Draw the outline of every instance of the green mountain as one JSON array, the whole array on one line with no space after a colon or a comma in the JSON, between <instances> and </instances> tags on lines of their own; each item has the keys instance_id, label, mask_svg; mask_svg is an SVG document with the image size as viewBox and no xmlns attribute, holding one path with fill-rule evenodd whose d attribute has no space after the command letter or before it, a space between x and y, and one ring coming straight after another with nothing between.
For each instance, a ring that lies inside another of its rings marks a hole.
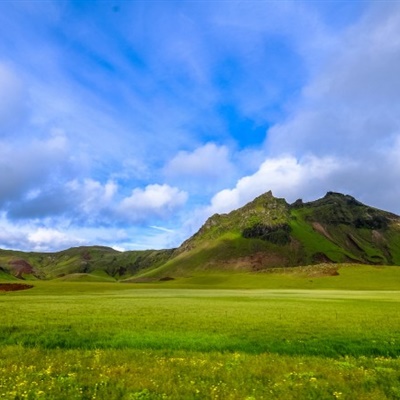
<instances>
[{"instance_id":1,"label":"green mountain","mask_svg":"<svg viewBox=\"0 0 400 400\"><path fill-rule=\"evenodd\" d=\"M145 272L146 276L187 275L194 271L207 269L257 271L274 267L288 267L324 263L341 263L348 262L368 264L400 265L400 217L396 215L364 205L352 197L329 191L324 198L306 204L299 200L289 205L284 199L276 198L269 192L260 196L240 209L222 215L216 214L209 218L200 230L177 249L173 257L165 264L159 267Z\"/></svg>"},{"instance_id":2,"label":"green mountain","mask_svg":"<svg viewBox=\"0 0 400 400\"><path fill-rule=\"evenodd\" d=\"M0 249L0 279L8 278L31 279L116 280L127 279L142 281L189 275L197 271L212 270L258 271L276 267L290 267L324 263L342 263L347 262L367 264L400 265L400 216L364 205L351 196L328 192L324 198L304 204L300 199L291 205L267 192L243 207L228 214L216 214L209 218L198 232L187 240L178 249L119 252L110 248L97 246L75 248L55 253L26 253Z\"/></svg>"}]
</instances>

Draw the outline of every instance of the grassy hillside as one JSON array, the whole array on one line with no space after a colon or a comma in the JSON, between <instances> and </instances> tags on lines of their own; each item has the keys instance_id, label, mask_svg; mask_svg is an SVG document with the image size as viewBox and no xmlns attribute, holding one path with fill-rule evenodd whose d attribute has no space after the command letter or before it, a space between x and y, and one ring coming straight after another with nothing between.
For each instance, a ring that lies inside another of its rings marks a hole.
<instances>
[{"instance_id":1,"label":"grassy hillside","mask_svg":"<svg viewBox=\"0 0 400 400\"><path fill-rule=\"evenodd\" d=\"M400 258L400 218L393 214L364 205L351 197L335 193L329 193L323 198L310 203L296 203L291 206L291 225L293 232L293 237L302 242L306 262L310 263L324 259L334 262L341 262L349 260L373 264L399 264Z\"/></svg>"},{"instance_id":2,"label":"grassy hillside","mask_svg":"<svg viewBox=\"0 0 400 400\"><path fill-rule=\"evenodd\" d=\"M352 290L400 290L400 269L396 266L377 266L357 264L318 264L318 265L298 267L273 268L258 272L199 270L185 276L180 276L167 281L153 280L138 280L135 276L122 282L133 283L141 282L134 286L141 288L181 288L204 289L218 288L223 289L263 289L280 290L284 289L303 290L329 290L333 289Z\"/></svg>"},{"instance_id":3,"label":"grassy hillside","mask_svg":"<svg viewBox=\"0 0 400 400\"><path fill-rule=\"evenodd\" d=\"M131 276L142 270L152 266L156 267L164 263L171 257L173 250L155 250L120 252L107 247L97 246L90 247L78 247L55 253L26 253L17 251L5 250L0 250L0 274L9 278L16 277L20 279L45 279L62 278L65 280L83 279L85 275L87 279L96 280L102 280L106 279L111 280L119 279L124 276Z\"/></svg>"}]
</instances>

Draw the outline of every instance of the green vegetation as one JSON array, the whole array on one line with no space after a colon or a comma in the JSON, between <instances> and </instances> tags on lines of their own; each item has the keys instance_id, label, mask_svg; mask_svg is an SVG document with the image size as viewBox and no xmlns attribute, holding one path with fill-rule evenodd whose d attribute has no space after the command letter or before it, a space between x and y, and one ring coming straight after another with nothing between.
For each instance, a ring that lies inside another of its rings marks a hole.
<instances>
[{"instance_id":1,"label":"green vegetation","mask_svg":"<svg viewBox=\"0 0 400 400\"><path fill-rule=\"evenodd\" d=\"M18 279L12 275L7 272L7 271L0 269L0 281L18 281Z\"/></svg>"},{"instance_id":2,"label":"green vegetation","mask_svg":"<svg viewBox=\"0 0 400 400\"><path fill-rule=\"evenodd\" d=\"M33 281L34 288L24 291L0 293L0 399L15 399L221 399L398 399L400 395L400 330L400 268L368 266L323 264L318 266L276 269L270 272L250 273L214 273L205 271L171 281L135 284L113 282L65 281Z\"/></svg>"},{"instance_id":3,"label":"green vegetation","mask_svg":"<svg viewBox=\"0 0 400 400\"><path fill-rule=\"evenodd\" d=\"M275 244L280 245L285 245L290 243L290 234L291 228L289 224L270 226L259 223L256 223L250 227L243 230L242 235L245 238L257 238L268 241Z\"/></svg>"},{"instance_id":4,"label":"green vegetation","mask_svg":"<svg viewBox=\"0 0 400 400\"><path fill-rule=\"evenodd\" d=\"M343 249L324 236L315 231L311 225L307 223L303 217L304 212L302 213L298 210L293 210L290 225L292 229L292 234L294 238L301 241L302 245L303 257L305 260L304 264L310 264L314 261L316 256L321 255L325 255L329 261L336 262L344 262L345 258L345 254L343 254Z\"/></svg>"},{"instance_id":5,"label":"green vegetation","mask_svg":"<svg viewBox=\"0 0 400 400\"><path fill-rule=\"evenodd\" d=\"M382 289L395 291L400 290L400 268L395 266L390 267L386 266L342 265L323 264L314 266L271 269L265 272L254 273L201 271L188 276L166 282L157 282L149 284L141 284L141 287L152 288L164 287L173 288L205 288L212 289L216 288L223 289L272 289L276 290L289 289L301 290L306 289L323 290L340 288L342 290L378 290Z\"/></svg>"},{"instance_id":6,"label":"green vegetation","mask_svg":"<svg viewBox=\"0 0 400 400\"><path fill-rule=\"evenodd\" d=\"M291 226L294 231L293 236L303 245L305 263L313 263L324 258L333 262L355 261L374 264L397 264L396 260L400 251L400 242L395 240L400 238L400 218L393 214L364 205L350 196L329 192L324 198L308 203L298 203L291 206Z\"/></svg>"},{"instance_id":7,"label":"green vegetation","mask_svg":"<svg viewBox=\"0 0 400 400\"><path fill-rule=\"evenodd\" d=\"M266 353L260 354L234 353L164 351L156 350L61 350L26 349L20 346L11 346L0 349L0 394L5 399L103 399L107 400L154 399L279 399L283 400L322 399L374 400L399 399L400 363L398 359L387 357L348 357L332 358L301 356L289 356Z\"/></svg>"}]
</instances>

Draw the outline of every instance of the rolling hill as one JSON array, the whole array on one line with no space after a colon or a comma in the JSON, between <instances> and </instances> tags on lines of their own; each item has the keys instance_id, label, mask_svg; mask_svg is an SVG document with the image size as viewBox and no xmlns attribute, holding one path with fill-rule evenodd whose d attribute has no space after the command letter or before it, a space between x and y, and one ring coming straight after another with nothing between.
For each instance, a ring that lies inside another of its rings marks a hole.
<instances>
[{"instance_id":1,"label":"rolling hill","mask_svg":"<svg viewBox=\"0 0 400 400\"><path fill-rule=\"evenodd\" d=\"M292 267L323 263L355 263L377 265L400 265L400 216L365 205L350 196L328 191L325 197L305 204L300 199L290 205L285 199L275 198L270 191L258 197L243 207L226 214L215 214L207 220L200 230L176 249L119 252L110 248L98 246L74 248L55 253L26 253L0 249L0 277L31 279L116 280L128 279L136 281L143 281L189 275L197 271L259 271L279 267Z\"/></svg>"}]
</instances>

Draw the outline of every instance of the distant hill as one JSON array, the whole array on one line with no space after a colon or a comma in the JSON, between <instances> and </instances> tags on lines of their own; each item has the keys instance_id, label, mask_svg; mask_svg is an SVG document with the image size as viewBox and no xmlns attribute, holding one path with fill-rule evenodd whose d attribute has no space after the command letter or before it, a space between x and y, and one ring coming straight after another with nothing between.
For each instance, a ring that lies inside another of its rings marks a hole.
<instances>
[{"instance_id":1,"label":"distant hill","mask_svg":"<svg viewBox=\"0 0 400 400\"><path fill-rule=\"evenodd\" d=\"M41 253L0 250L0 279L9 279L14 277L27 280L36 279L48 279L61 278L65 280L75 280L79 277L87 276L87 280L104 280L108 278L118 279L132 276L148 268L162 265L170 258L175 250L155 250L120 252L108 247L98 246L83 246L52 253Z\"/></svg>"},{"instance_id":2,"label":"distant hill","mask_svg":"<svg viewBox=\"0 0 400 400\"><path fill-rule=\"evenodd\" d=\"M300 199L291 205L267 192L243 207L228 214L216 214L209 218L197 233L184 242L178 249L119 252L107 247L79 247L55 253L28 253L0 250L0 279L16 277L20 279L49 279L54 278L95 280L112 278L117 280L131 278L138 281L188 275L195 271L212 270L258 271L276 267L289 267L322 263L342 263L346 262L367 264L400 265L400 216L365 205L350 196L338 193L328 192L324 198L304 204Z\"/></svg>"}]
</instances>

